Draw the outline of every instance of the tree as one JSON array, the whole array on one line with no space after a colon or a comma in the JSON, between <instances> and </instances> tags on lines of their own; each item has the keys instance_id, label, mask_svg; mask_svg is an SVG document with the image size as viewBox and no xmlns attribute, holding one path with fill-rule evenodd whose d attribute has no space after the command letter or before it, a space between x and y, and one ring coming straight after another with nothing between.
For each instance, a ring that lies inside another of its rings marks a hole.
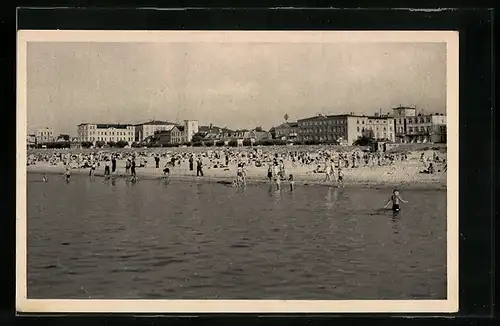
<instances>
[{"instance_id":1,"label":"tree","mask_svg":"<svg viewBox=\"0 0 500 326\"><path fill-rule=\"evenodd\" d=\"M119 148L123 148L128 145L128 142L126 141L121 140L117 142L116 142L115 146Z\"/></svg>"},{"instance_id":2,"label":"tree","mask_svg":"<svg viewBox=\"0 0 500 326\"><path fill-rule=\"evenodd\" d=\"M249 139L244 139L243 142L243 146L251 146L252 144L251 140Z\"/></svg>"},{"instance_id":3,"label":"tree","mask_svg":"<svg viewBox=\"0 0 500 326\"><path fill-rule=\"evenodd\" d=\"M285 114L284 117L285 122L288 122L289 117L288 114Z\"/></svg>"},{"instance_id":4,"label":"tree","mask_svg":"<svg viewBox=\"0 0 500 326\"><path fill-rule=\"evenodd\" d=\"M83 148L88 148L92 147L93 143L92 145L92 142L88 141L85 141L81 142L82 149Z\"/></svg>"},{"instance_id":5,"label":"tree","mask_svg":"<svg viewBox=\"0 0 500 326\"><path fill-rule=\"evenodd\" d=\"M371 146L375 143L375 139L371 137L361 136L356 139L353 144L355 146Z\"/></svg>"},{"instance_id":6,"label":"tree","mask_svg":"<svg viewBox=\"0 0 500 326\"><path fill-rule=\"evenodd\" d=\"M220 140L216 142L216 146L219 147L220 147L224 146L225 142L222 140Z\"/></svg>"},{"instance_id":7,"label":"tree","mask_svg":"<svg viewBox=\"0 0 500 326\"><path fill-rule=\"evenodd\" d=\"M108 141L107 144L109 147L115 147L116 146L116 142L112 141Z\"/></svg>"},{"instance_id":8,"label":"tree","mask_svg":"<svg viewBox=\"0 0 500 326\"><path fill-rule=\"evenodd\" d=\"M100 147L104 146L105 142L103 141L96 141L96 147L102 148Z\"/></svg>"},{"instance_id":9,"label":"tree","mask_svg":"<svg viewBox=\"0 0 500 326\"><path fill-rule=\"evenodd\" d=\"M206 134L202 133L198 132L193 135L192 140L194 142L199 142L203 140L205 135Z\"/></svg>"},{"instance_id":10,"label":"tree","mask_svg":"<svg viewBox=\"0 0 500 326\"><path fill-rule=\"evenodd\" d=\"M61 134L56 138L59 139L63 139L65 141L70 141L70 136L67 134Z\"/></svg>"},{"instance_id":11,"label":"tree","mask_svg":"<svg viewBox=\"0 0 500 326\"><path fill-rule=\"evenodd\" d=\"M261 126L257 126L255 129L256 132L262 132L263 130Z\"/></svg>"}]
</instances>

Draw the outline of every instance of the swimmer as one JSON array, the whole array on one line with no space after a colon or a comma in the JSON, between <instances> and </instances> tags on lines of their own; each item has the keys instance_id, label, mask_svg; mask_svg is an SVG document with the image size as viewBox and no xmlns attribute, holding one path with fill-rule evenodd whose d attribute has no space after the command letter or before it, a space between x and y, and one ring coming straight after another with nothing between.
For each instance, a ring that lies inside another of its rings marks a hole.
<instances>
[{"instance_id":1,"label":"swimmer","mask_svg":"<svg viewBox=\"0 0 500 326\"><path fill-rule=\"evenodd\" d=\"M69 182L70 180L71 175L70 174L69 168L66 168L65 174L64 172L66 182Z\"/></svg>"},{"instance_id":2,"label":"swimmer","mask_svg":"<svg viewBox=\"0 0 500 326\"><path fill-rule=\"evenodd\" d=\"M400 201L404 203L409 203L400 197L399 192L397 189L393 189L393 194L388 201L384 207L385 209L392 201L392 210L396 212L400 210Z\"/></svg>"}]
</instances>

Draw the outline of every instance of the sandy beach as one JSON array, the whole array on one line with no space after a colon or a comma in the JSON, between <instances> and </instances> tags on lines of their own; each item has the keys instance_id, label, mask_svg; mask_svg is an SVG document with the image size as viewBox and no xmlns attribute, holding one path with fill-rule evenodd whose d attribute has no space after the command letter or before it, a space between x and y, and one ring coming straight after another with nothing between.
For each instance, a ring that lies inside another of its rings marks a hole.
<instances>
[{"instance_id":1,"label":"sandy beach","mask_svg":"<svg viewBox=\"0 0 500 326\"><path fill-rule=\"evenodd\" d=\"M387 187L433 189L446 189L446 172L438 171L443 168L438 166L437 172L433 174L418 173L426 168L428 163L421 163L418 159L422 151L410 153L408 162L398 162L394 165L366 167L343 168L344 186ZM215 168L205 165L203 170L204 176L196 177L196 169L190 171L187 163L185 162L180 165L170 169L171 173L169 177L171 180L191 182L220 182L225 183L232 182L236 177L236 164L230 164L228 168ZM286 166L286 174L293 173L296 185L335 185L335 182L324 182L325 173L314 173L312 166L293 165L289 162ZM60 162L55 165L45 162L37 162L36 164L27 166L27 173L42 173L63 175L66 167ZM137 179L158 179L163 178L162 168L165 163L164 159L160 164L160 168L156 168L151 159L147 167L137 167ZM267 166L259 167L248 165L247 170L247 184L267 183ZM115 177L126 177L125 170L125 160L117 160L117 169ZM71 174L88 174L90 169L76 168L72 167ZM104 177L104 164L100 164L95 171L95 177ZM432 155L430 150L426 155ZM287 184L286 180L283 184Z\"/></svg>"}]
</instances>

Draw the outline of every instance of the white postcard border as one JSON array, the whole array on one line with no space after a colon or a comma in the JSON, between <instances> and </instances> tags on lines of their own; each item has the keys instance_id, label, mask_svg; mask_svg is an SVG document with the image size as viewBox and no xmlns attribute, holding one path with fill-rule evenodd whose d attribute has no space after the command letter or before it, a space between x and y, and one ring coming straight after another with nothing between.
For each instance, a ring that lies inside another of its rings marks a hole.
<instances>
[{"instance_id":1,"label":"white postcard border","mask_svg":"<svg viewBox=\"0 0 500 326\"><path fill-rule=\"evenodd\" d=\"M52 30L48 31L20 30L18 34L17 73L17 126L16 213L16 310L20 313L68 313L73 312L112 313L449 313L458 312L458 150L458 71L459 67L458 44L458 32L454 31L84 31ZM441 300L186 300L51 300L27 299L27 233L26 160L27 111L26 92L27 75L26 59L28 42L221 42L244 43L252 42L327 43L439 42L447 44L447 230L447 300Z\"/></svg>"}]
</instances>

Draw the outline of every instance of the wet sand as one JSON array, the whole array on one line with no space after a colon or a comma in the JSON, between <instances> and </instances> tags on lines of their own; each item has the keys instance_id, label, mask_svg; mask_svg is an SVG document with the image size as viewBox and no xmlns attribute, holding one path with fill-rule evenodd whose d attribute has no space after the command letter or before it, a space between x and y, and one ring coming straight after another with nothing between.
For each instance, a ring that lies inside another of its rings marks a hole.
<instances>
[{"instance_id":1,"label":"wet sand","mask_svg":"<svg viewBox=\"0 0 500 326\"><path fill-rule=\"evenodd\" d=\"M418 189L446 189L446 172L437 172L433 174L426 174L418 173L429 165L414 159L404 162L398 162L394 165L386 166L342 168L344 182L344 186L385 187L393 187ZM170 180L193 182L210 182L229 183L236 179L236 164L230 164L229 168L216 168L210 167L205 164L203 170L204 176L196 177L196 165L193 171L189 170L187 162L170 169ZM336 182L325 182L325 173L313 173L313 166L293 166L289 162L285 167L286 176L293 173L296 185L336 185ZM149 162L148 167L136 167L137 179L163 179L163 167L166 160L162 160L159 168L155 168L154 162ZM61 163L54 165L44 162L38 162L27 167L28 172L37 173L58 174L62 176L66 167ZM267 166L258 167L252 166L247 166L247 184L253 184L264 183L268 182L267 175ZM125 160L118 160L116 177L126 177L125 170ZM72 168L71 174L89 174L89 169ZM104 163L95 170L95 177L104 177ZM437 170L443 169L441 165L436 165ZM288 182L284 181L281 186L287 186Z\"/></svg>"}]
</instances>

